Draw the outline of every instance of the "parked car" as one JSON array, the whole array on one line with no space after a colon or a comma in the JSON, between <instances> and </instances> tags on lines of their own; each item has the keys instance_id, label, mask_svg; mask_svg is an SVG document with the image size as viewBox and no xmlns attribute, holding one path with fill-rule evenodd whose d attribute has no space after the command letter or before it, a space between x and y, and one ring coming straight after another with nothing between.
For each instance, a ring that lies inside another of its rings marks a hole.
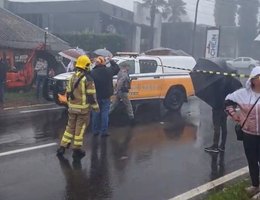
<instances>
[{"instance_id":1,"label":"parked car","mask_svg":"<svg viewBox=\"0 0 260 200\"><path fill-rule=\"evenodd\" d=\"M227 63L228 64L234 67L234 68L238 68L251 69L260 64L260 62L259 61L249 57L239 57L235 59L230 61L226 61Z\"/></svg>"},{"instance_id":2,"label":"parked car","mask_svg":"<svg viewBox=\"0 0 260 200\"><path fill-rule=\"evenodd\" d=\"M191 70L193 69L196 63L195 59L190 56L151 56L143 55L141 56L122 56L114 57L114 59L119 65L119 66L127 63L130 67L130 76L132 81L131 85L131 89L129 93L129 97L133 105L140 103L152 101L157 100L162 100L165 107L169 110L179 110L182 106L189 96L194 95L194 90L191 78L188 71L177 69L171 68L169 67L174 67L185 68ZM57 104L62 105L61 96L65 94L65 90L66 82L72 74L67 73L61 74L53 78L52 83L52 87L53 95L54 99ZM114 85L116 82L116 75L114 78Z\"/></svg>"}]
</instances>

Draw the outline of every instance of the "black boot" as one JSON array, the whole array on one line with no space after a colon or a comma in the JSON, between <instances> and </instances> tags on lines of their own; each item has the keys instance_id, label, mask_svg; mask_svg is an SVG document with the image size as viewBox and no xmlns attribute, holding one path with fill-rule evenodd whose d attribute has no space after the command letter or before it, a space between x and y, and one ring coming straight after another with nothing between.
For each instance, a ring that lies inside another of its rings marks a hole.
<instances>
[{"instance_id":1,"label":"black boot","mask_svg":"<svg viewBox=\"0 0 260 200\"><path fill-rule=\"evenodd\" d=\"M80 161L85 155L85 151L84 151L80 149L74 149L73 151L73 155L72 156L75 162L76 161Z\"/></svg>"},{"instance_id":2,"label":"black boot","mask_svg":"<svg viewBox=\"0 0 260 200\"><path fill-rule=\"evenodd\" d=\"M65 152L65 147L61 146L57 149L57 151L56 155L59 156L63 156Z\"/></svg>"}]
</instances>

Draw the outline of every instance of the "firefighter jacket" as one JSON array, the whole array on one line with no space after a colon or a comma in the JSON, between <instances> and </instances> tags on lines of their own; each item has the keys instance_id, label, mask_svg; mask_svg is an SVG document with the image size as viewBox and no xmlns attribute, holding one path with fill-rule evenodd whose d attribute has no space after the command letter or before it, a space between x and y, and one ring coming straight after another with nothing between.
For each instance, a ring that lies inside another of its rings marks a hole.
<instances>
[{"instance_id":1,"label":"firefighter jacket","mask_svg":"<svg viewBox=\"0 0 260 200\"><path fill-rule=\"evenodd\" d=\"M96 99L96 91L95 87L94 82L90 75L85 73L84 71L78 70L73 75L70 79L68 85L67 84L68 103L69 111L73 111L77 113L83 113L87 112L91 109L94 109L95 111L99 110L99 108Z\"/></svg>"}]
</instances>

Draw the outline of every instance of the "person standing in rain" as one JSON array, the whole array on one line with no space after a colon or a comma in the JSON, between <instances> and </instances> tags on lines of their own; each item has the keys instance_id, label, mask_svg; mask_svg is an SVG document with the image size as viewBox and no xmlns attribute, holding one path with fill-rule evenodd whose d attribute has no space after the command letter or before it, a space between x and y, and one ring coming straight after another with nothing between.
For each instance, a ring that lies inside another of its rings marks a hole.
<instances>
[{"instance_id":1,"label":"person standing in rain","mask_svg":"<svg viewBox=\"0 0 260 200\"><path fill-rule=\"evenodd\" d=\"M116 63L116 62L111 59L110 60L111 67L106 67L106 60L104 57L100 56L95 59L95 67L92 69L91 74L95 83L95 85L97 93L97 100L100 108L100 112L98 113L94 111L92 113L92 131L94 135L99 135L99 134L104 137L109 136L108 129L109 117L110 103L110 99L113 94L113 76L117 75L119 71L119 67Z\"/></svg>"},{"instance_id":2,"label":"person standing in rain","mask_svg":"<svg viewBox=\"0 0 260 200\"><path fill-rule=\"evenodd\" d=\"M85 151L82 150L83 142L85 131L89 123L91 109L95 110L95 112L99 113L99 107L96 100L95 96L96 92L94 83L88 72L90 71L90 66L91 62L88 56L84 55L78 58L75 66L76 67L76 71L70 79L66 90L68 98L68 123L65 131L62 138L59 149L57 151L57 156L63 156L67 147L68 149L73 139L73 157L74 161L79 160L85 156Z\"/></svg>"},{"instance_id":3,"label":"person standing in rain","mask_svg":"<svg viewBox=\"0 0 260 200\"><path fill-rule=\"evenodd\" d=\"M250 186L245 189L246 191L252 199L260 199L259 178L260 139L260 125L259 121L260 105L260 67L256 67L251 71L250 77L246 83L246 88L238 90L231 94L226 97L226 109L228 113L234 121L238 122L241 126L244 124L243 129L243 143L244 149L248 163L249 168L249 172L251 180L252 186ZM251 108L253 110L250 112ZM246 119L247 114L248 118Z\"/></svg>"},{"instance_id":4,"label":"person standing in rain","mask_svg":"<svg viewBox=\"0 0 260 200\"><path fill-rule=\"evenodd\" d=\"M41 58L38 58L40 59L36 62L35 71L37 72L36 81L36 95L37 99L39 99L41 95L40 95L42 90L43 84L45 80L47 77L47 71L48 65L47 61Z\"/></svg>"},{"instance_id":5,"label":"person standing in rain","mask_svg":"<svg viewBox=\"0 0 260 200\"><path fill-rule=\"evenodd\" d=\"M0 109L3 109L4 101L4 94L6 81L6 77L8 69L8 65L6 60L6 56L4 53L3 58L0 58Z\"/></svg>"},{"instance_id":6,"label":"person standing in rain","mask_svg":"<svg viewBox=\"0 0 260 200\"><path fill-rule=\"evenodd\" d=\"M134 120L134 115L132 105L128 97L129 90L131 85L131 81L129 75L129 65L125 64L123 65L122 65L117 77L117 82L115 92L115 99L112 103L111 107L110 108L110 113L112 113L118 105L120 103L121 99L126 108L128 116L132 124Z\"/></svg>"},{"instance_id":7,"label":"person standing in rain","mask_svg":"<svg viewBox=\"0 0 260 200\"><path fill-rule=\"evenodd\" d=\"M227 137L227 115L225 111L225 102L224 100L226 96L230 93L230 88L226 86L230 86L231 82L228 84L229 79L225 78L220 84L219 91L217 90L213 91L218 93L220 97L219 99L223 99L223 101L217 101L212 109L212 118L214 130L213 143L210 147L206 147L204 150L207 152L214 153L224 152L225 150L226 141ZM220 145L218 144L221 136L221 140Z\"/></svg>"}]
</instances>

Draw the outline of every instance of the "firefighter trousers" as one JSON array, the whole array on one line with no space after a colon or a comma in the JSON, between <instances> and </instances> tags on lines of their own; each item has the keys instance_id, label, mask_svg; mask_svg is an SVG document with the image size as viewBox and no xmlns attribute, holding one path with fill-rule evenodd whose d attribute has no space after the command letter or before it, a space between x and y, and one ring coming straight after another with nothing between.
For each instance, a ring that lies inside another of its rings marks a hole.
<instances>
[{"instance_id":1,"label":"firefighter trousers","mask_svg":"<svg viewBox=\"0 0 260 200\"><path fill-rule=\"evenodd\" d=\"M60 146L66 147L70 144L74 145L71 147L74 149L79 149L83 146L83 142L85 131L87 127L89 124L90 112L82 114L78 114L72 113L69 112L68 117L68 123L66 127L66 129L63 135Z\"/></svg>"}]
</instances>

